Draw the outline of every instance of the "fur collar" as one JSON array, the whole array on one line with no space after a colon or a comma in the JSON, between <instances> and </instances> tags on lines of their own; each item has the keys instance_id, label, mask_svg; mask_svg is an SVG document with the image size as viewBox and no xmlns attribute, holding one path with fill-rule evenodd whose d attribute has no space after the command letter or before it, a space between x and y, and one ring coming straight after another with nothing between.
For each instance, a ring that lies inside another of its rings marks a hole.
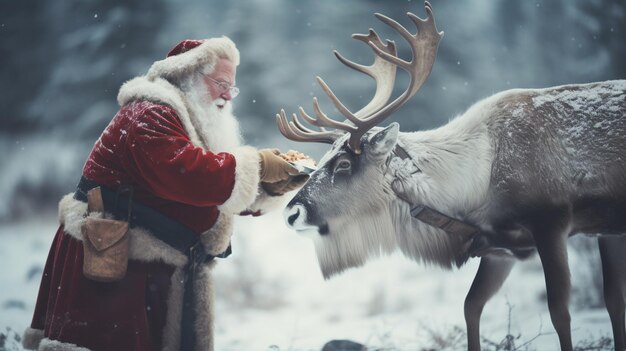
<instances>
[{"instance_id":1,"label":"fur collar","mask_svg":"<svg viewBox=\"0 0 626 351\"><path fill-rule=\"evenodd\" d=\"M202 147L203 145L196 129L192 123L191 117L187 102L182 91L178 88L162 78L155 78L151 79L144 76L140 76L125 82L120 89L117 99L120 106L123 106L135 100L145 100L157 103L169 105L176 111L191 141L194 145Z\"/></svg>"}]
</instances>

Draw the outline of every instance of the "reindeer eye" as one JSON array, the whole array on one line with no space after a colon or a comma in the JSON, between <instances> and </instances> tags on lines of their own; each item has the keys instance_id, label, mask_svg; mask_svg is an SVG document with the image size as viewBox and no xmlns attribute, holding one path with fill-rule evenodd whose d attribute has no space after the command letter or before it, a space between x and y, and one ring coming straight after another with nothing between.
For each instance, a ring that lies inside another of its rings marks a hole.
<instances>
[{"instance_id":1,"label":"reindeer eye","mask_svg":"<svg viewBox=\"0 0 626 351\"><path fill-rule=\"evenodd\" d=\"M345 159L341 160L339 160L335 167L335 172L348 171L351 169L351 162Z\"/></svg>"}]
</instances>

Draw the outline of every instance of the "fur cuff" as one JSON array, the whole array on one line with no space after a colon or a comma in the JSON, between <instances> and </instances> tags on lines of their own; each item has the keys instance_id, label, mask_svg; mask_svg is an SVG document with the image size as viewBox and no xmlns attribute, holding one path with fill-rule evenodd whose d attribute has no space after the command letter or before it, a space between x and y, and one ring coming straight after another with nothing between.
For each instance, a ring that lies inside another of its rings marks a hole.
<instances>
[{"instance_id":1,"label":"fur cuff","mask_svg":"<svg viewBox=\"0 0 626 351\"><path fill-rule=\"evenodd\" d=\"M220 211L230 214L239 213L247 209L254 201L257 195L260 179L260 160L258 152L255 148L248 146L243 146L236 149L232 153L236 159L235 180L234 187L228 200L218 207Z\"/></svg>"},{"instance_id":2,"label":"fur cuff","mask_svg":"<svg viewBox=\"0 0 626 351\"><path fill-rule=\"evenodd\" d=\"M39 329L35 329L30 327L28 327L24 332L22 340L22 345L25 349L30 350L37 350L41 342L44 337L44 331Z\"/></svg>"},{"instance_id":3,"label":"fur cuff","mask_svg":"<svg viewBox=\"0 0 626 351\"><path fill-rule=\"evenodd\" d=\"M44 338L39 345L38 351L90 351L90 349L78 346L74 344L62 342L55 340Z\"/></svg>"},{"instance_id":4,"label":"fur cuff","mask_svg":"<svg viewBox=\"0 0 626 351\"><path fill-rule=\"evenodd\" d=\"M259 187L259 194L254 202L248 209L251 212L255 212L260 211L261 214L265 214L267 213L283 207L290 198L294 195L292 192L279 196L275 196L269 195L266 191Z\"/></svg>"}]
</instances>

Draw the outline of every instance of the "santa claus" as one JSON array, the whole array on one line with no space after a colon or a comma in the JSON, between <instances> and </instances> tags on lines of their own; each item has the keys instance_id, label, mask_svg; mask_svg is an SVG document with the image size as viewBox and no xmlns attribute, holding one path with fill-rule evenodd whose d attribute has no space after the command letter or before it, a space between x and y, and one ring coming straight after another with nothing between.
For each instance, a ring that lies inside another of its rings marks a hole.
<instances>
[{"instance_id":1,"label":"santa claus","mask_svg":"<svg viewBox=\"0 0 626 351\"><path fill-rule=\"evenodd\" d=\"M222 37L203 40L185 40L170 51L165 59L154 63L146 75L129 80L120 89L118 99L121 108L96 142L83 168L83 175L77 191L64 197L59 204L60 226L54 239L44 271L31 327L25 332L23 343L26 349L50 350L213 350L213 327L211 270L217 257L229 249L233 215L242 213L258 215L281 202L282 195L301 186L307 178L294 176L298 171L277 155L279 151L242 146L238 122L232 113L231 101L240 91L234 86L239 53L231 39ZM83 272L85 238L83 234L88 211L85 193L96 186L115 196L116 203L104 201L104 216L108 218L128 217L130 228L125 235L128 239L128 261L125 275L118 281L102 282L87 278ZM132 196L118 192L122 189L132 188ZM118 209L118 199L126 208Z\"/></svg>"}]
</instances>

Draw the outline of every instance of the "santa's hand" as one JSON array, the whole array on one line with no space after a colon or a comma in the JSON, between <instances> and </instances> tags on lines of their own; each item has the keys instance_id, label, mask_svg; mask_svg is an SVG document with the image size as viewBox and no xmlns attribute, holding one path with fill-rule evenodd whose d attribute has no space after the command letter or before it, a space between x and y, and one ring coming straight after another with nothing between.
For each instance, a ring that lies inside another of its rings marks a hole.
<instances>
[{"instance_id":1,"label":"santa's hand","mask_svg":"<svg viewBox=\"0 0 626 351\"><path fill-rule=\"evenodd\" d=\"M298 175L299 171L286 161L280 157L280 150L276 149L263 149L259 151L260 165L260 178L262 182L273 183L288 180L290 176Z\"/></svg>"},{"instance_id":2,"label":"santa's hand","mask_svg":"<svg viewBox=\"0 0 626 351\"><path fill-rule=\"evenodd\" d=\"M292 191L296 190L302 187L310 177L307 175L298 175L282 181L270 183L268 182L262 182L261 185L265 192L272 196L280 196Z\"/></svg>"}]
</instances>

